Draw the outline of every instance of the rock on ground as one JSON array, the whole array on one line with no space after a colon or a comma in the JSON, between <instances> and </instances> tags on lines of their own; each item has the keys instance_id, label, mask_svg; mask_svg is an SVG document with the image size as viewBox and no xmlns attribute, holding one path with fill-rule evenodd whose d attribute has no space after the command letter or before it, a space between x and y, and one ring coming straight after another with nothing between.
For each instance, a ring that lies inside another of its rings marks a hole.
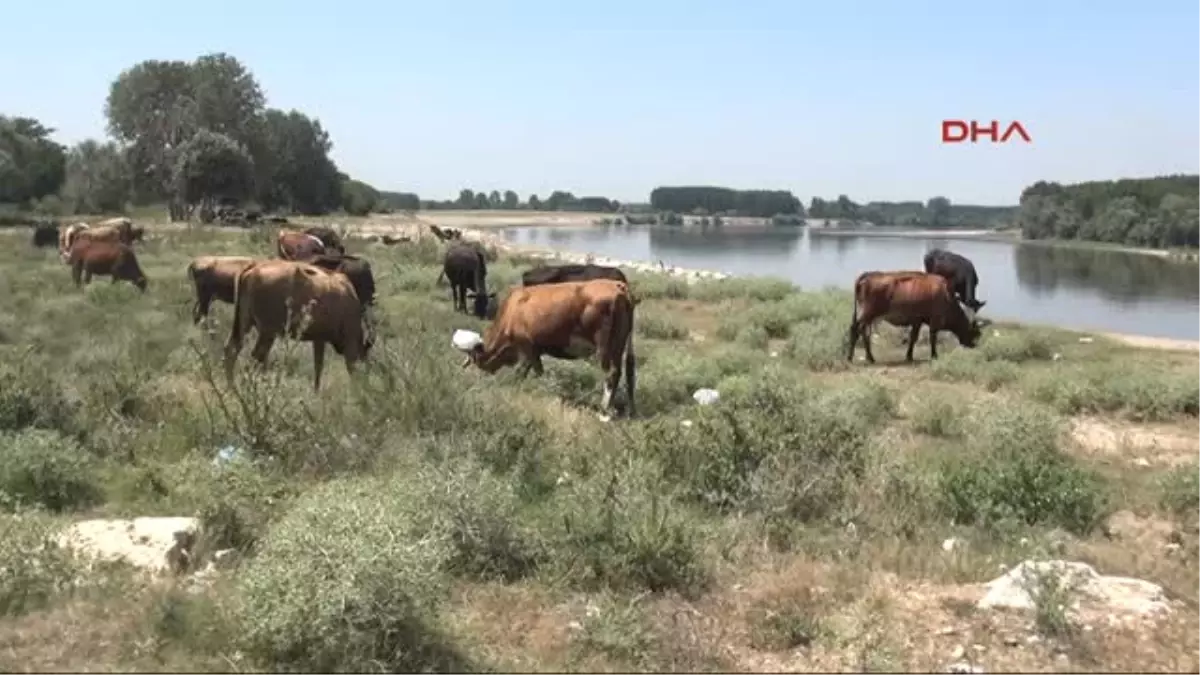
<instances>
[{"instance_id":1,"label":"rock on ground","mask_svg":"<svg viewBox=\"0 0 1200 675\"><path fill-rule=\"evenodd\" d=\"M199 519L190 517L142 517L133 519L100 519L78 522L67 528L59 537L59 545L85 555L104 560L122 560L136 567L153 572L172 571L178 573L187 571L190 566L192 549L199 530Z\"/></svg>"},{"instance_id":2,"label":"rock on ground","mask_svg":"<svg viewBox=\"0 0 1200 675\"><path fill-rule=\"evenodd\" d=\"M986 584L987 592L977 605L982 609L994 608L1033 609L1034 601L1027 589L1040 574L1058 574L1068 588L1075 588L1070 597L1087 601L1105 611L1145 616L1170 613L1170 608L1162 588L1157 584L1134 578L1099 575L1093 567L1084 563L1057 560L1040 562L1026 560L1002 576Z\"/></svg>"}]
</instances>

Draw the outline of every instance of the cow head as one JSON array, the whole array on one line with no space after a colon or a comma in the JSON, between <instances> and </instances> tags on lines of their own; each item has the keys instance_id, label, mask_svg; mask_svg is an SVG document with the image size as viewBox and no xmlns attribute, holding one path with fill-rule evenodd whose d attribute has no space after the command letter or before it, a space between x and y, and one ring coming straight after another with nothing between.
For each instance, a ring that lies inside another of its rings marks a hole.
<instances>
[{"instance_id":1,"label":"cow head","mask_svg":"<svg viewBox=\"0 0 1200 675\"><path fill-rule=\"evenodd\" d=\"M503 367L516 364L519 359L519 353L516 347L512 345L503 346L490 352L485 348L486 341L475 346L467 352L467 356L461 367L466 368L474 364L483 372L491 374Z\"/></svg>"},{"instance_id":2,"label":"cow head","mask_svg":"<svg viewBox=\"0 0 1200 675\"><path fill-rule=\"evenodd\" d=\"M977 313L981 310L986 303L986 301L980 301L976 299L972 299L966 303L965 302L966 306L974 312Z\"/></svg>"},{"instance_id":3,"label":"cow head","mask_svg":"<svg viewBox=\"0 0 1200 675\"><path fill-rule=\"evenodd\" d=\"M972 348L976 347L981 336L981 328L986 325L976 315L976 310L967 304L959 302L959 306L965 320L965 324L962 330L956 331L956 335L961 345L968 348ZM979 307L984 303L977 303Z\"/></svg>"}]
</instances>

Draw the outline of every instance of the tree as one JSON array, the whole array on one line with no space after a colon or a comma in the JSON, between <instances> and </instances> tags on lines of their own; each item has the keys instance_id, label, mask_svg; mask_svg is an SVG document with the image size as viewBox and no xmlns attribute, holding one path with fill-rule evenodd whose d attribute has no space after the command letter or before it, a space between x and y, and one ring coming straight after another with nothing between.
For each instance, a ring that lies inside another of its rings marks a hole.
<instances>
[{"instance_id":1,"label":"tree","mask_svg":"<svg viewBox=\"0 0 1200 675\"><path fill-rule=\"evenodd\" d=\"M287 112L275 109L267 109L260 125L262 158L256 165L259 201L264 208L272 209L283 207L308 215L320 215L343 205L342 191L343 185L336 166L329 156L333 144L319 122L295 110Z\"/></svg>"},{"instance_id":2,"label":"tree","mask_svg":"<svg viewBox=\"0 0 1200 675\"><path fill-rule=\"evenodd\" d=\"M481 210L487 210L490 206L490 202L486 193L482 192L477 192L475 196L474 204L470 208Z\"/></svg>"},{"instance_id":3,"label":"tree","mask_svg":"<svg viewBox=\"0 0 1200 675\"><path fill-rule=\"evenodd\" d=\"M488 203L490 208L500 208L503 206L502 197L498 190L492 190L488 197Z\"/></svg>"},{"instance_id":4,"label":"tree","mask_svg":"<svg viewBox=\"0 0 1200 675\"><path fill-rule=\"evenodd\" d=\"M937 196L929 199L926 208L928 214L929 224L933 227L944 227L948 225L950 220L950 202L946 197Z\"/></svg>"},{"instance_id":5,"label":"tree","mask_svg":"<svg viewBox=\"0 0 1200 675\"><path fill-rule=\"evenodd\" d=\"M244 146L226 135L202 129L179 147L173 179L178 203L188 205L200 204L202 211L211 210L212 205L222 199L242 200L251 195L254 187L253 164L249 154Z\"/></svg>"},{"instance_id":6,"label":"tree","mask_svg":"<svg viewBox=\"0 0 1200 675\"><path fill-rule=\"evenodd\" d=\"M125 157L115 143L100 143L89 138L69 150L66 163L66 177L62 190L62 195L67 209L74 213L110 213L122 211L130 194L130 177Z\"/></svg>"},{"instance_id":7,"label":"tree","mask_svg":"<svg viewBox=\"0 0 1200 675\"><path fill-rule=\"evenodd\" d=\"M543 206L540 199L536 194L531 194L527 202L530 210L541 210Z\"/></svg>"},{"instance_id":8,"label":"tree","mask_svg":"<svg viewBox=\"0 0 1200 675\"><path fill-rule=\"evenodd\" d=\"M510 190L506 190L503 196L503 208L509 210L515 210L519 208L519 197L516 192Z\"/></svg>"},{"instance_id":9,"label":"tree","mask_svg":"<svg viewBox=\"0 0 1200 675\"><path fill-rule=\"evenodd\" d=\"M50 138L54 130L46 127L33 118L0 116L0 203L4 202L22 204L54 194L60 189L65 177L65 148Z\"/></svg>"},{"instance_id":10,"label":"tree","mask_svg":"<svg viewBox=\"0 0 1200 675\"><path fill-rule=\"evenodd\" d=\"M342 207L347 214L355 216L366 216L377 206L380 200L380 196L377 190L371 186L361 181L350 179L343 182L341 191L342 199Z\"/></svg>"},{"instance_id":11,"label":"tree","mask_svg":"<svg viewBox=\"0 0 1200 675\"><path fill-rule=\"evenodd\" d=\"M474 190L469 189L461 189L456 204L460 209L469 209L473 208L476 201Z\"/></svg>"}]
</instances>

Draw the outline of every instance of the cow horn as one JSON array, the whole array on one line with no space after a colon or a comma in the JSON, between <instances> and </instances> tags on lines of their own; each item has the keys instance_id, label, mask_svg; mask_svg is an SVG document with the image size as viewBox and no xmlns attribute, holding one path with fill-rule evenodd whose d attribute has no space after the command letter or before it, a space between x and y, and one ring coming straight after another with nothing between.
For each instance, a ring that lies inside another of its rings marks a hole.
<instances>
[{"instance_id":1,"label":"cow horn","mask_svg":"<svg viewBox=\"0 0 1200 675\"><path fill-rule=\"evenodd\" d=\"M969 323L975 322L975 312L969 307L965 304L960 302L959 304L967 318Z\"/></svg>"}]
</instances>

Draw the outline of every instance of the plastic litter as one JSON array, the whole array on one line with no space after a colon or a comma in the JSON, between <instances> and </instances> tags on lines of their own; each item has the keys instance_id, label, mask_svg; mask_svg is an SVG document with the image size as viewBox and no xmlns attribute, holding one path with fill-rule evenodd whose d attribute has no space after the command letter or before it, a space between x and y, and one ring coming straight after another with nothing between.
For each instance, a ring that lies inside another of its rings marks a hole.
<instances>
[{"instance_id":1,"label":"plastic litter","mask_svg":"<svg viewBox=\"0 0 1200 675\"><path fill-rule=\"evenodd\" d=\"M478 332L460 329L455 331L452 337L452 343L455 348L461 351L470 351L482 343L482 338Z\"/></svg>"},{"instance_id":2,"label":"plastic litter","mask_svg":"<svg viewBox=\"0 0 1200 675\"><path fill-rule=\"evenodd\" d=\"M710 388L702 388L693 393L693 397L696 402L701 405L710 405L716 403L719 399L720 396L718 391Z\"/></svg>"},{"instance_id":3,"label":"plastic litter","mask_svg":"<svg viewBox=\"0 0 1200 675\"><path fill-rule=\"evenodd\" d=\"M212 462L213 465L218 467L243 458L245 453L241 449L231 445L227 445L219 449Z\"/></svg>"}]
</instances>

